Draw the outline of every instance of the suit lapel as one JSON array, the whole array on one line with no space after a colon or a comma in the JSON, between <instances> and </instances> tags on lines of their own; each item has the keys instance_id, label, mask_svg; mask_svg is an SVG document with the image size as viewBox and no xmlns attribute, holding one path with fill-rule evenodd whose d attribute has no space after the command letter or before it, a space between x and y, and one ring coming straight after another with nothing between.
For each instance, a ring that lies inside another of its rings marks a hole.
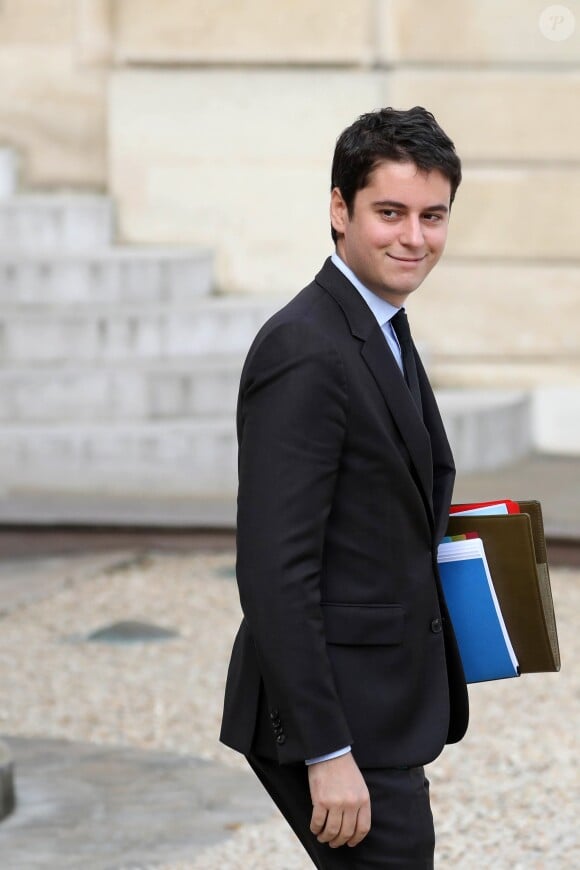
<instances>
[{"instance_id":1,"label":"suit lapel","mask_svg":"<svg viewBox=\"0 0 580 870\"><path fill-rule=\"evenodd\" d=\"M415 468L424 498L432 515L433 465L429 435L421 419L408 387L388 346L380 325L375 321L373 330L362 346L361 354L372 374L384 398L409 453L410 458Z\"/></svg>"},{"instance_id":2,"label":"suit lapel","mask_svg":"<svg viewBox=\"0 0 580 870\"><path fill-rule=\"evenodd\" d=\"M445 533L451 501L455 476L455 467L452 453L437 403L421 361L417 355L417 365L422 397L424 422L430 437L433 465L434 480L433 485L433 506L435 521L435 535L438 542Z\"/></svg>"},{"instance_id":3,"label":"suit lapel","mask_svg":"<svg viewBox=\"0 0 580 870\"><path fill-rule=\"evenodd\" d=\"M414 401L397 364L389 348L381 328L373 314L362 297L329 258L315 280L332 295L342 309L349 324L353 336L361 342L361 355L376 382L409 453L424 500L428 507L431 520L433 522L432 494L433 490L433 465L429 435L419 415Z\"/></svg>"}]
</instances>

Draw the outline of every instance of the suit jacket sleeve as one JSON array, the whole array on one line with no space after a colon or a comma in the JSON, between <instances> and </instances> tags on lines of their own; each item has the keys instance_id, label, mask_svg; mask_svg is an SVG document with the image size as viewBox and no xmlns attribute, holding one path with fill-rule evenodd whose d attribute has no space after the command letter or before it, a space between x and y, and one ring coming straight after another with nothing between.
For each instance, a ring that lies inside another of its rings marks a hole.
<instances>
[{"instance_id":1,"label":"suit jacket sleeve","mask_svg":"<svg viewBox=\"0 0 580 870\"><path fill-rule=\"evenodd\" d=\"M279 761L290 762L323 755L351 743L352 739L336 689L327 653L321 607L320 575L324 551L325 526L331 508L346 428L348 402L345 377L340 357L329 341L303 322L282 322L258 338L249 355L242 377L238 413L239 469L237 575L242 607L254 644L269 706L278 710L286 740L279 750Z\"/></svg>"}]
</instances>

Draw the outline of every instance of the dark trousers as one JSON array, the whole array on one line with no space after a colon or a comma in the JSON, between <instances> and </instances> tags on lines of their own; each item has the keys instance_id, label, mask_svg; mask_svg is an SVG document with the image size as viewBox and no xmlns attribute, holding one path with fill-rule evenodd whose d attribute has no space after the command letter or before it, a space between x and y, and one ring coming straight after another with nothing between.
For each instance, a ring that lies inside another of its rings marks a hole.
<instances>
[{"instance_id":1,"label":"dark trousers","mask_svg":"<svg viewBox=\"0 0 580 870\"><path fill-rule=\"evenodd\" d=\"M433 870L435 836L429 798L429 786L422 767L399 770L391 769L364 769L362 772L370 792L372 821L371 830L365 839L356 847L343 846L336 849L319 843L309 829L312 810L306 765L300 764L280 765L266 759L251 755L248 762L290 825L318 870Z\"/></svg>"}]
</instances>

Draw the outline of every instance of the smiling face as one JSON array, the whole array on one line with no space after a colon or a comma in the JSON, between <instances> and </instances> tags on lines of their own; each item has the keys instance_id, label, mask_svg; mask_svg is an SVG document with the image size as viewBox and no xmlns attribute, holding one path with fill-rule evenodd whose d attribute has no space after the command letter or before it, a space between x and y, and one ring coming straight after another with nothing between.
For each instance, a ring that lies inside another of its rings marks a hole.
<instances>
[{"instance_id":1,"label":"smiling face","mask_svg":"<svg viewBox=\"0 0 580 870\"><path fill-rule=\"evenodd\" d=\"M331 223L338 234L337 253L364 285L396 307L401 307L409 294L419 286L439 260L443 252L447 236L451 188L449 180L436 169L425 173L410 162L382 161L370 174L367 186L356 192L351 217L338 187L334 188L331 195Z\"/></svg>"}]
</instances>

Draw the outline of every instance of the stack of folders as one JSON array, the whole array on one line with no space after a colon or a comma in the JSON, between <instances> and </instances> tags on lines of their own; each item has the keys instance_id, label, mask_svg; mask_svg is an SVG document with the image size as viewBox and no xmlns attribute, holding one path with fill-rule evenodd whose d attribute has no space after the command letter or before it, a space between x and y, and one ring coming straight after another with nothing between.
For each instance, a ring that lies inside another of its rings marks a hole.
<instances>
[{"instance_id":1,"label":"stack of folders","mask_svg":"<svg viewBox=\"0 0 580 870\"><path fill-rule=\"evenodd\" d=\"M469 683L519 676L519 666L505 624L490 574L482 540L478 537L455 536L444 539L438 549L439 568L447 606L454 629L459 648L466 680Z\"/></svg>"},{"instance_id":2,"label":"stack of folders","mask_svg":"<svg viewBox=\"0 0 580 870\"><path fill-rule=\"evenodd\" d=\"M556 626L548 570L540 502L505 501L453 506L446 537L439 547L438 562L445 600L458 642L467 682L476 682L514 677L521 673L559 670L560 664Z\"/></svg>"}]
</instances>

